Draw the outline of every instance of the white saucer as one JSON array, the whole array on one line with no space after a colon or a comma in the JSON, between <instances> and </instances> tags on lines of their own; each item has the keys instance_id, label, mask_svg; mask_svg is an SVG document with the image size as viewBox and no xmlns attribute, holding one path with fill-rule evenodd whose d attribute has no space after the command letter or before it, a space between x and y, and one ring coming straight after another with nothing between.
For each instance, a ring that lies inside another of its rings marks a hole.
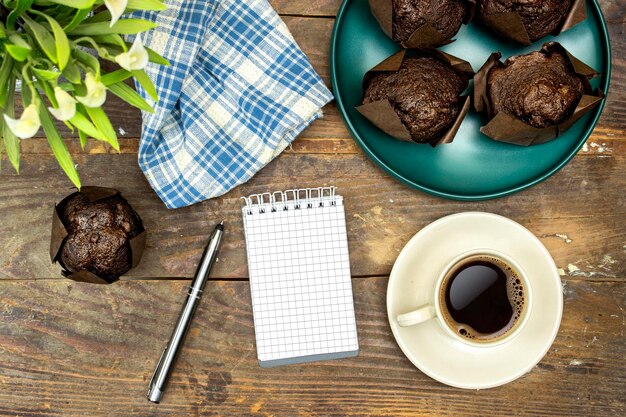
<instances>
[{"instance_id":1,"label":"white saucer","mask_svg":"<svg viewBox=\"0 0 626 417\"><path fill-rule=\"evenodd\" d=\"M478 212L466 212L445 217L430 224L420 231L408 242L397 259L390 276L387 292L387 311L394 337L405 355L420 370L434 379L451 386L469 389L482 389L500 386L516 379L530 371L548 351L557 334L561 319L563 302L561 282L556 265L545 247L530 231L512 220L494 214ZM515 260L526 273L533 295L533 300L527 323L517 337L509 342L493 347L474 347L464 344L447 334L438 321L434 320L410 327L400 327L395 320L397 316L427 304L432 297L434 283L442 270L458 254L478 248L494 249L501 252Z\"/></svg>"}]
</instances>

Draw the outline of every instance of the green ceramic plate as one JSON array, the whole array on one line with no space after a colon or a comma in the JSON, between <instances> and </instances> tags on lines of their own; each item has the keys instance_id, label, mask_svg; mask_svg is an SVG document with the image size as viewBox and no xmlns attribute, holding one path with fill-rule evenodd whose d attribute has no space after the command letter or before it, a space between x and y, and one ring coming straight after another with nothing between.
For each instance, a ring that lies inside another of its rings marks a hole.
<instances>
[{"instance_id":1,"label":"green ceramic plate","mask_svg":"<svg viewBox=\"0 0 626 417\"><path fill-rule=\"evenodd\" d=\"M464 121L453 143L435 148L395 140L379 130L355 110L362 97L361 81L364 73L400 48L387 38L370 12L367 0L345 0L338 14L331 43L331 77L337 103L348 129L369 157L394 177L412 187L441 197L463 200L480 200L500 197L525 189L546 179L558 171L574 156L590 135L598 120L605 102L585 116L562 136L546 144L524 147L492 141L478 130L486 121L472 110ZM592 81L592 85L608 93L611 65L611 54L608 34L603 15L596 0L589 0L587 4L588 19L556 38L545 38L528 47L518 46L498 38L476 22L463 25L454 42L440 49L471 62L476 72L492 52L501 50L503 58L539 49L545 41L557 40L574 55L603 74Z\"/></svg>"}]
</instances>

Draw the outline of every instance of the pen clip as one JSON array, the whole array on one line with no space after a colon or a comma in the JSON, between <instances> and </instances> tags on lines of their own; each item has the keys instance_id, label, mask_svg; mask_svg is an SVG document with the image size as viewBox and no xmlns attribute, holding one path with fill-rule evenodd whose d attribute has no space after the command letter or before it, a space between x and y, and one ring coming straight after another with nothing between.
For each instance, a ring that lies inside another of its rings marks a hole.
<instances>
[{"instance_id":1,"label":"pen clip","mask_svg":"<svg viewBox=\"0 0 626 417\"><path fill-rule=\"evenodd\" d=\"M160 371L162 367L163 360L169 346L166 345L166 346L163 351L158 362L157 366L156 366L150 381L150 386L152 386L157 375Z\"/></svg>"}]
</instances>

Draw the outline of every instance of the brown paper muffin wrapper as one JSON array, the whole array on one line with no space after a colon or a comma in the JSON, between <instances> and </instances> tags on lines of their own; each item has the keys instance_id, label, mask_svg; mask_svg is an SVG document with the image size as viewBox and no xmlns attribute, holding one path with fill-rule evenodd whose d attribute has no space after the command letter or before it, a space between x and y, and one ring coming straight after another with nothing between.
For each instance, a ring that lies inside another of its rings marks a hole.
<instances>
[{"instance_id":1,"label":"brown paper muffin wrapper","mask_svg":"<svg viewBox=\"0 0 626 417\"><path fill-rule=\"evenodd\" d=\"M562 133L568 129L577 121L601 102L605 96L599 89L592 91L589 80L601 74L573 56L561 44L550 42L543 45L541 50L546 52L559 51L564 52L575 71L583 82L585 92L571 117L559 125L543 128L538 128L528 125L512 115L502 112L495 115L492 104L489 100L487 78L489 71L500 62L501 52L493 53L474 77L474 106L476 111L486 113L489 119L488 123L480 129L482 133L495 140L522 146L527 146L545 143L557 138Z\"/></svg>"},{"instance_id":2,"label":"brown paper muffin wrapper","mask_svg":"<svg viewBox=\"0 0 626 417\"><path fill-rule=\"evenodd\" d=\"M433 26L430 22L427 22L420 27L416 29L406 41L399 43L405 48L411 49L416 48L428 48L440 46L451 43L453 40L445 36ZM368 0L371 11L384 33L391 39L393 39L393 0ZM475 9L475 0L465 0L467 4L467 12L463 22L466 24L473 18Z\"/></svg>"},{"instance_id":3,"label":"brown paper muffin wrapper","mask_svg":"<svg viewBox=\"0 0 626 417\"><path fill-rule=\"evenodd\" d=\"M530 38L519 13L514 11L514 12L499 13L485 16L482 19L489 27L500 35L504 37L524 45L531 45ZM574 0L561 26L556 30L551 33L554 37L583 21L587 18L586 7L586 0Z\"/></svg>"},{"instance_id":4,"label":"brown paper muffin wrapper","mask_svg":"<svg viewBox=\"0 0 626 417\"><path fill-rule=\"evenodd\" d=\"M409 132L400 119L389 100L380 100L358 106L355 109L377 127L389 135L399 140L417 143L413 141ZM469 80L473 78L474 72L470 64L466 61L438 50L411 50L411 56L432 56L450 65L455 72L461 77L464 83L464 89L468 86ZM403 49L383 61L370 70L364 75L363 82L364 88L370 78L381 72L394 72L399 70L408 50ZM430 144L433 148L439 145L453 142L456 134L470 107L470 97L466 96L462 109L452 125L442 137Z\"/></svg>"},{"instance_id":5,"label":"brown paper muffin wrapper","mask_svg":"<svg viewBox=\"0 0 626 417\"><path fill-rule=\"evenodd\" d=\"M59 215L57 204L53 209L50 248L50 256L52 263L59 262L60 254L63 243L68 234L68 232ZM83 270L73 273L64 269L62 269L62 275L74 281L98 284L109 284L116 281L110 281L87 270ZM109 188L92 186L83 186L80 191L87 197L88 201L92 202L121 193L118 190ZM144 230L129 241L131 247L132 261L132 268L135 268L139 263L141 259L145 248L146 240L146 231Z\"/></svg>"}]
</instances>

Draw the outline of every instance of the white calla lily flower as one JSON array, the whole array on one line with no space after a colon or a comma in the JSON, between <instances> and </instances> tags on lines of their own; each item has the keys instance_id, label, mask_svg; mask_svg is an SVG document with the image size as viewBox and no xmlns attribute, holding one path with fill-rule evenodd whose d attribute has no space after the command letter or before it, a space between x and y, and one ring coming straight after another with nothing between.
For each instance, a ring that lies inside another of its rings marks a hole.
<instances>
[{"instance_id":1,"label":"white calla lily flower","mask_svg":"<svg viewBox=\"0 0 626 417\"><path fill-rule=\"evenodd\" d=\"M87 94L84 96L77 96L75 97L79 102L88 107L93 108L101 107L106 100L106 86L96 79L93 73L87 73L85 79L85 83L87 90Z\"/></svg>"},{"instance_id":2,"label":"white calla lily flower","mask_svg":"<svg viewBox=\"0 0 626 417\"><path fill-rule=\"evenodd\" d=\"M143 70L149 61L149 56L147 51L143 45L140 35L137 35L129 51L120 54L115 57L115 61L124 69L129 71L138 70Z\"/></svg>"},{"instance_id":3,"label":"white calla lily flower","mask_svg":"<svg viewBox=\"0 0 626 417\"><path fill-rule=\"evenodd\" d=\"M76 110L76 100L69 94L61 88L57 86L54 90L56 100L58 104L58 108L48 107L49 112L57 119L60 121L67 121L74 117Z\"/></svg>"},{"instance_id":4,"label":"white calla lily flower","mask_svg":"<svg viewBox=\"0 0 626 417\"><path fill-rule=\"evenodd\" d=\"M128 0L104 0L105 5L110 12L112 17L111 16L111 20L110 27L112 27L116 23L124 12L128 4Z\"/></svg>"},{"instance_id":5,"label":"white calla lily flower","mask_svg":"<svg viewBox=\"0 0 626 417\"><path fill-rule=\"evenodd\" d=\"M20 118L18 119L14 119L5 114L4 117L6 123L9 128L18 138L23 139L32 138L37 132L41 126L41 123L38 112L38 106L35 104L31 104L25 108Z\"/></svg>"}]
</instances>

